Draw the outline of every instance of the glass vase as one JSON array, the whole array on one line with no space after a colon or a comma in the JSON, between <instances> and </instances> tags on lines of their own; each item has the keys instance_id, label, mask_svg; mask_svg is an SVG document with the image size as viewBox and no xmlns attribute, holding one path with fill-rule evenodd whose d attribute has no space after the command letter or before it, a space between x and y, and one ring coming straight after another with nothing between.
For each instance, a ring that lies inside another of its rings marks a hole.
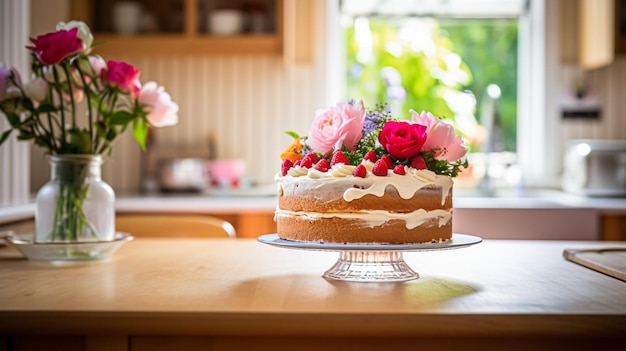
<instances>
[{"instance_id":1,"label":"glass vase","mask_svg":"<svg viewBox=\"0 0 626 351\"><path fill-rule=\"evenodd\" d=\"M101 179L102 156L98 155L55 155L50 157L51 171L51 180L42 187L37 194L36 207L36 232L35 241L39 243L63 242L67 243L101 241L113 241L115 234L115 195L113 189Z\"/></svg>"}]
</instances>

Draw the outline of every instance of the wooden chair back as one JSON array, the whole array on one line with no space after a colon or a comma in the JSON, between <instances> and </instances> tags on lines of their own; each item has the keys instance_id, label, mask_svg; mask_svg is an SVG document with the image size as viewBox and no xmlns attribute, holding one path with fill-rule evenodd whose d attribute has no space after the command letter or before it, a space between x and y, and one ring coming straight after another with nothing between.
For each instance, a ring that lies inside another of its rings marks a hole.
<instances>
[{"instance_id":1,"label":"wooden chair back","mask_svg":"<svg viewBox=\"0 0 626 351\"><path fill-rule=\"evenodd\" d=\"M148 214L140 214L126 215L122 214L116 216L116 231L128 233L138 237L193 237L198 238L202 237L211 238L234 238L236 234L235 230L231 223L216 217L201 215Z\"/></svg>"}]
</instances>

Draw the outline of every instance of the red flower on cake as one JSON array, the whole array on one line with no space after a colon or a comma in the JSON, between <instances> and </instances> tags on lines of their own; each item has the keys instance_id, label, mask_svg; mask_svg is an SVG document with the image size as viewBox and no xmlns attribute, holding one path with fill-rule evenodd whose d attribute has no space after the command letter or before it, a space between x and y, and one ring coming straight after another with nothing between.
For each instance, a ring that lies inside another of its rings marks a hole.
<instances>
[{"instance_id":1,"label":"red flower on cake","mask_svg":"<svg viewBox=\"0 0 626 351\"><path fill-rule=\"evenodd\" d=\"M411 124L407 122L388 121L384 126L379 135L379 142L389 153L392 157L399 159L410 159L417 155L418 155L427 139L426 126L418 124Z\"/></svg>"},{"instance_id":2,"label":"red flower on cake","mask_svg":"<svg viewBox=\"0 0 626 351\"><path fill-rule=\"evenodd\" d=\"M314 150L323 154L333 150L340 150L344 147L351 151L357 143L362 138L362 130L366 112L362 101L354 103L340 102L336 106L326 110L318 110L315 117L312 128L307 141L308 145Z\"/></svg>"},{"instance_id":3,"label":"red flower on cake","mask_svg":"<svg viewBox=\"0 0 626 351\"><path fill-rule=\"evenodd\" d=\"M434 116L431 113L423 112L419 114L413 110L409 110L412 115L412 122L418 124L426 126L427 128L428 137L423 146L423 151L434 151L433 158L440 160L445 160L449 162L454 162L462 158L466 154L467 149L463 144L462 138L456 134L453 126Z\"/></svg>"}]
</instances>

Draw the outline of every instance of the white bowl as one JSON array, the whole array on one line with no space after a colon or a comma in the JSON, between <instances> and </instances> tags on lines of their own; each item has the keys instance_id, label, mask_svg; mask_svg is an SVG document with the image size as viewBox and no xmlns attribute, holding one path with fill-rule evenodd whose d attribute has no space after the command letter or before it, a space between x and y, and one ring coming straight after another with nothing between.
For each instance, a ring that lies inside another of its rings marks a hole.
<instances>
[{"instance_id":1,"label":"white bowl","mask_svg":"<svg viewBox=\"0 0 626 351\"><path fill-rule=\"evenodd\" d=\"M240 10L222 9L212 11L209 15L208 24L209 22L209 32L216 35L234 35L242 32L244 28L244 15Z\"/></svg>"}]
</instances>

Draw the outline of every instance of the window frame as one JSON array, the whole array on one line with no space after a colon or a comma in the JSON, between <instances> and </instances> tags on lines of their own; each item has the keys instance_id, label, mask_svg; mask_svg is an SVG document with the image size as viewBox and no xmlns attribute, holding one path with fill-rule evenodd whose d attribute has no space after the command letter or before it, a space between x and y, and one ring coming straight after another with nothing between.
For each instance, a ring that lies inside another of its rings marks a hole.
<instances>
[{"instance_id":1,"label":"window frame","mask_svg":"<svg viewBox=\"0 0 626 351\"><path fill-rule=\"evenodd\" d=\"M560 187L561 154L558 106L559 67L558 22L558 2L543 0L525 0L519 19L518 80L517 157L521 173L521 185L529 187ZM346 87L344 78L345 60L337 60L337 57L346 57L340 25L341 16L339 0L326 0L325 47L325 104L329 106L344 98Z\"/></svg>"}]
</instances>

